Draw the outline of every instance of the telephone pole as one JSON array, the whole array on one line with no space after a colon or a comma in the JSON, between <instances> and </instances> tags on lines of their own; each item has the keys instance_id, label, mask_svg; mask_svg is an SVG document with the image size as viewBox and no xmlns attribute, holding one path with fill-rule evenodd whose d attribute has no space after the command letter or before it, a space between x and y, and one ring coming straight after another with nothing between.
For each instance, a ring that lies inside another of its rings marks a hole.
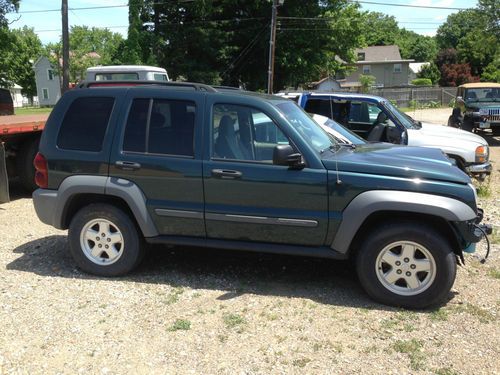
<instances>
[{"instance_id":1,"label":"telephone pole","mask_svg":"<svg viewBox=\"0 0 500 375\"><path fill-rule=\"evenodd\" d=\"M64 94L69 88L69 42L68 19L68 0L62 0L62 5L61 9L62 15L62 57L63 61L62 68L63 79L62 84L61 94Z\"/></svg>"},{"instance_id":2,"label":"telephone pole","mask_svg":"<svg viewBox=\"0 0 500 375\"><path fill-rule=\"evenodd\" d=\"M273 1L272 10L271 30L270 34L269 49L268 77L268 94L272 94L273 90L274 66L275 51L276 31L277 9L278 5L278 1L282 4L283 0L279 1L280 0L271 0Z\"/></svg>"}]
</instances>

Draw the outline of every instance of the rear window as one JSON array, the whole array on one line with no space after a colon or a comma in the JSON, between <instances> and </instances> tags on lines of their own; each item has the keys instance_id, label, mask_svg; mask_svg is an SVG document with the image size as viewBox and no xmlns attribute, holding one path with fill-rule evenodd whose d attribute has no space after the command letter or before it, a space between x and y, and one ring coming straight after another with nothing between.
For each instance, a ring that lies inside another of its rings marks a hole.
<instances>
[{"instance_id":1,"label":"rear window","mask_svg":"<svg viewBox=\"0 0 500 375\"><path fill-rule=\"evenodd\" d=\"M76 99L70 106L64 117L57 139L57 146L62 149L66 149L82 151L90 151L97 152L101 151L104 137L107 129L114 102L114 98L106 97L87 97Z\"/></svg>"},{"instance_id":2,"label":"rear window","mask_svg":"<svg viewBox=\"0 0 500 375\"><path fill-rule=\"evenodd\" d=\"M99 73L95 75L95 80L98 81L121 81L134 80L138 80L139 78L137 73Z\"/></svg>"}]
</instances>

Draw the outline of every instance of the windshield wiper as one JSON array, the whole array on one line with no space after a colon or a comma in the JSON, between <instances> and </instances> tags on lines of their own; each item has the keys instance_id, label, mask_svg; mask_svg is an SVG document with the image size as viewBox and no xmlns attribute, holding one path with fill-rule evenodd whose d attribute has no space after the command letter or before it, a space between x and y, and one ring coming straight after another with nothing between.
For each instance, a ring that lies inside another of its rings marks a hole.
<instances>
[{"instance_id":1,"label":"windshield wiper","mask_svg":"<svg viewBox=\"0 0 500 375\"><path fill-rule=\"evenodd\" d=\"M335 151L336 145L333 145L333 144L321 150L320 151L320 155L324 154L325 152L329 150L331 151Z\"/></svg>"},{"instance_id":2,"label":"windshield wiper","mask_svg":"<svg viewBox=\"0 0 500 375\"><path fill-rule=\"evenodd\" d=\"M347 143L339 143L340 146L347 147L352 149L356 149L356 145L355 144Z\"/></svg>"}]
</instances>

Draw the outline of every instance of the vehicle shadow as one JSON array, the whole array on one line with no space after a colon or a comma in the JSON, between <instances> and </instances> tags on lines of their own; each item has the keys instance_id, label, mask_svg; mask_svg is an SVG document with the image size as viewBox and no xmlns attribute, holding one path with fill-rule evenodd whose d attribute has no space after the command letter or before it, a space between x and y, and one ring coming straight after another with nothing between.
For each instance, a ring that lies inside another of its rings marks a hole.
<instances>
[{"instance_id":1,"label":"vehicle shadow","mask_svg":"<svg viewBox=\"0 0 500 375\"><path fill-rule=\"evenodd\" d=\"M380 310L398 311L398 309L375 303L363 291L356 277L354 267L351 262L301 257L188 247L175 247L153 246L148 248L148 253L140 267L136 271L118 280L139 283L165 284L175 287L220 290L225 292L216 299L221 300L233 299L245 294L252 294L293 298L306 298L322 304ZM28 242L14 249L14 253L23 254L8 265L6 269L33 273L40 276L101 280L105 279L82 272L75 265L68 251L67 237L54 235ZM450 292L449 301L454 297Z\"/></svg>"}]
</instances>

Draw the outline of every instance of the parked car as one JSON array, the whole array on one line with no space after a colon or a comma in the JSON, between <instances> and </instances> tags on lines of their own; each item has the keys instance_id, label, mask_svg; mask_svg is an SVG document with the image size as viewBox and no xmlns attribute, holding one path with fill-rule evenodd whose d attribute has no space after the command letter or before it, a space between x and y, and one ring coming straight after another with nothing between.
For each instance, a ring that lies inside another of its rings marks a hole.
<instances>
[{"instance_id":1,"label":"parked car","mask_svg":"<svg viewBox=\"0 0 500 375\"><path fill-rule=\"evenodd\" d=\"M8 89L0 88L0 115L13 115L14 113L14 109L12 97L10 92Z\"/></svg>"},{"instance_id":2,"label":"parked car","mask_svg":"<svg viewBox=\"0 0 500 375\"><path fill-rule=\"evenodd\" d=\"M452 127L460 128L467 131L473 131L477 129L491 129L494 135L500 135L500 83L486 83L470 83L459 86L457 92L457 96L455 102L455 106L448 121L448 125Z\"/></svg>"},{"instance_id":3,"label":"parked car","mask_svg":"<svg viewBox=\"0 0 500 375\"><path fill-rule=\"evenodd\" d=\"M115 66L100 66L87 68L85 81L130 81L128 80L137 81L170 81L166 70L158 67L138 65L117 65Z\"/></svg>"},{"instance_id":4,"label":"parked car","mask_svg":"<svg viewBox=\"0 0 500 375\"><path fill-rule=\"evenodd\" d=\"M491 228L481 223L482 211L478 209L476 191L467 175L453 166L440 150L381 144L360 144L356 148L340 146L294 102L278 97L233 90L219 90L200 84L166 82L156 84L90 88L86 86L69 91L59 101L48 119L35 160L37 184L41 187L32 194L36 212L41 221L60 229L68 229L69 249L77 265L86 272L104 276L122 275L134 269L143 260L145 243L198 246L341 259L354 258L361 285L373 299L386 304L418 308L444 302L454 282L457 264L464 251L473 251L475 245Z\"/></svg>"},{"instance_id":5,"label":"parked car","mask_svg":"<svg viewBox=\"0 0 500 375\"><path fill-rule=\"evenodd\" d=\"M439 148L451 158L455 160L458 167L470 175L482 180L491 173L492 168L489 159L489 147L487 141L478 135L457 129L420 122L415 120L395 107L390 101L380 97L369 95L353 93L303 93L295 100L308 112L330 117L368 141L378 141L415 146ZM285 93L281 95L287 97Z\"/></svg>"}]
</instances>

